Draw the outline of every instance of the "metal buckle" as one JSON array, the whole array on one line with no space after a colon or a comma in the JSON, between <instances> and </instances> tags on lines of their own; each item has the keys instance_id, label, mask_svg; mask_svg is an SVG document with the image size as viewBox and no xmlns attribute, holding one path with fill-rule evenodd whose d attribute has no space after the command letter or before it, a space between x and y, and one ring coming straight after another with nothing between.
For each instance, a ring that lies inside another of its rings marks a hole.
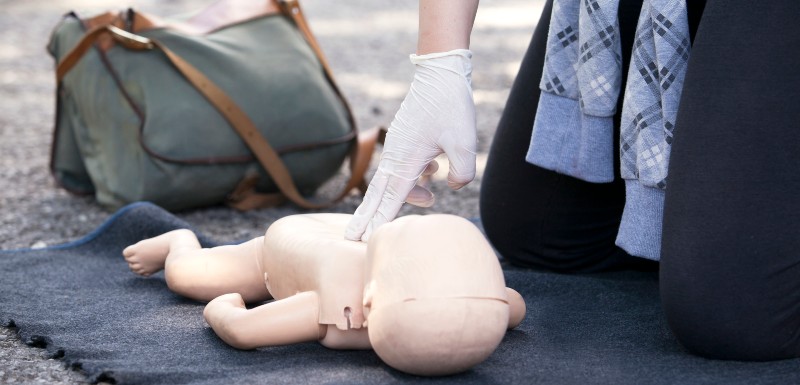
<instances>
[{"instance_id":1,"label":"metal buckle","mask_svg":"<svg viewBox=\"0 0 800 385\"><path fill-rule=\"evenodd\" d=\"M298 0L278 0L279 6L287 10L293 14L297 14L299 11L299 5L297 1Z\"/></svg>"},{"instance_id":2,"label":"metal buckle","mask_svg":"<svg viewBox=\"0 0 800 385\"><path fill-rule=\"evenodd\" d=\"M129 49L136 50L149 50L154 47L153 42L149 39L145 37L133 34L110 24L107 29L116 42Z\"/></svg>"}]
</instances>

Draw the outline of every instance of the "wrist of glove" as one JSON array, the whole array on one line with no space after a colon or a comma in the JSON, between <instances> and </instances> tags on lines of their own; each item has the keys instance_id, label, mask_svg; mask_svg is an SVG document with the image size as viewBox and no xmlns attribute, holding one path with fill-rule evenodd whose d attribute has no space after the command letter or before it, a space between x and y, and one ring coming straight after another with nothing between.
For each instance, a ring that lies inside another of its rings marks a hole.
<instances>
[{"instance_id":1,"label":"wrist of glove","mask_svg":"<svg viewBox=\"0 0 800 385\"><path fill-rule=\"evenodd\" d=\"M454 189L459 189L474 179L477 140L475 111L471 85L471 51L463 49L424 55L411 55L410 59L415 66L415 74L408 93L389 128L378 169L370 184L364 199L347 228L345 237L354 240L367 240L375 228L394 219L404 202L426 207L433 205L434 197L430 191L415 184L422 175L435 172L438 167L434 159L441 154L446 154L450 163L448 186Z\"/></svg>"}]
</instances>

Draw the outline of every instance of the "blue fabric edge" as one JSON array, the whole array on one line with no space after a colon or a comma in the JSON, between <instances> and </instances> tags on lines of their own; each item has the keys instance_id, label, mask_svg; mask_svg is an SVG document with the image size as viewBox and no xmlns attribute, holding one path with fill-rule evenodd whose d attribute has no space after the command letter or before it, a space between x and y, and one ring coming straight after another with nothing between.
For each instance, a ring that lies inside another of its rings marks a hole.
<instances>
[{"instance_id":1,"label":"blue fabric edge","mask_svg":"<svg viewBox=\"0 0 800 385\"><path fill-rule=\"evenodd\" d=\"M107 229L114 222L120 217L133 209L140 207L152 207L159 208L155 204L148 202L134 202L121 208L114 213L99 226L87 234L79 239L56 245L39 248L22 248L6 250L0 250L0 254L5 254L34 251L34 252L50 250L62 250L77 247L85 244L95 239Z\"/></svg>"},{"instance_id":2,"label":"blue fabric edge","mask_svg":"<svg viewBox=\"0 0 800 385\"><path fill-rule=\"evenodd\" d=\"M84 236L78 239L64 243L40 248L21 248L4 250L0 250L0 255L23 252L34 252L52 250L62 250L80 246L90 242L98 237L120 217L124 215L128 212L136 208L143 207L151 207L161 209L160 207L150 202L143 201L131 203L121 208L114 213L96 228ZM481 232L485 235L480 217L471 217L467 219L478 227ZM237 244L247 241L243 240L223 244Z\"/></svg>"}]
</instances>

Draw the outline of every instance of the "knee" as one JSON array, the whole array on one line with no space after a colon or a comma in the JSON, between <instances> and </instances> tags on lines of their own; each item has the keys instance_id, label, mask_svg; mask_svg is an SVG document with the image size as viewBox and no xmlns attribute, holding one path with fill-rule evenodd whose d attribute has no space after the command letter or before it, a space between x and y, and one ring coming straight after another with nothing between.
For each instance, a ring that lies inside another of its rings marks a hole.
<instances>
[{"instance_id":1,"label":"knee","mask_svg":"<svg viewBox=\"0 0 800 385\"><path fill-rule=\"evenodd\" d=\"M164 272L165 280L168 287L171 291L182 296L193 298L191 289L192 285L190 275L185 272L181 262L170 263Z\"/></svg>"},{"instance_id":2,"label":"knee","mask_svg":"<svg viewBox=\"0 0 800 385\"><path fill-rule=\"evenodd\" d=\"M528 267L539 267L561 272L588 272L612 269L638 259L627 255L624 251L615 246L615 226L604 223L596 225L584 222L556 220L549 211L522 210L506 206L481 202L481 218L485 233L491 244L504 259L517 265Z\"/></svg>"},{"instance_id":3,"label":"knee","mask_svg":"<svg viewBox=\"0 0 800 385\"><path fill-rule=\"evenodd\" d=\"M738 290L734 286L744 286L742 282L732 282L728 285L722 285L705 280L699 275L670 275L669 268L665 269L662 262L660 285L662 304L669 327L682 345L694 354L713 359L752 361L766 361L800 357L800 325L795 314L798 309L789 309L754 289L750 291Z\"/></svg>"},{"instance_id":4,"label":"knee","mask_svg":"<svg viewBox=\"0 0 800 385\"><path fill-rule=\"evenodd\" d=\"M498 161L488 163L481 188L480 211L486 235L492 244L503 257L512 262L523 265L541 267L563 272L584 272L601 270L613 267L631 258L614 245L624 203L624 184L620 181L609 184L596 184L583 181L532 165L516 165L517 175L513 175L503 168L509 161L498 155Z\"/></svg>"},{"instance_id":5,"label":"knee","mask_svg":"<svg viewBox=\"0 0 800 385\"><path fill-rule=\"evenodd\" d=\"M177 258L165 266L164 274L166 283L169 289L176 294L192 299L205 302L209 301L216 297L214 293L209 293L208 286L212 281L205 279L207 278L198 268L191 258Z\"/></svg>"},{"instance_id":6,"label":"knee","mask_svg":"<svg viewBox=\"0 0 800 385\"><path fill-rule=\"evenodd\" d=\"M506 260L516 264L529 266L538 265L539 260L543 257L540 252L541 248L540 242L541 238L537 232L536 226L530 218L523 218L518 211L504 204L497 204L483 198L480 202L481 223L487 238L496 251Z\"/></svg>"},{"instance_id":7,"label":"knee","mask_svg":"<svg viewBox=\"0 0 800 385\"><path fill-rule=\"evenodd\" d=\"M791 335L783 334L769 326L769 320L740 313L737 317L732 317L731 309L697 306L668 302L663 305L669 326L679 342L692 353L711 359L751 361L766 361L793 358L799 353L792 353L785 345L791 340Z\"/></svg>"}]
</instances>

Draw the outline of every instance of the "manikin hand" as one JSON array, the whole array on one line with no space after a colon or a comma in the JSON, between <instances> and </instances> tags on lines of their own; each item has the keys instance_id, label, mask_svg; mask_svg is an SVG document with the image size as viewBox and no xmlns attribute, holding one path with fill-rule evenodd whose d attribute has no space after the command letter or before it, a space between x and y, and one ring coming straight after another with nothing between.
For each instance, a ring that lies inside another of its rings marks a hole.
<instances>
[{"instance_id":1,"label":"manikin hand","mask_svg":"<svg viewBox=\"0 0 800 385\"><path fill-rule=\"evenodd\" d=\"M460 188L473 180L476 170L475 164L477 139L475 110L471 86L471 51L464 49L457 49L452 51L422 55L411 55L411 60L416 66L415 75L409 91L389 128L379 165L362 202L348 226L345 233L346 239L366 241L377 227L394 219L404 202L423 207L432 206L435 197L429 190L416 184L421 175L434 172L438 167L434 158L443 153L447 156L450 163L448 186L455 190Z\"/></svg>"}]
</instances>

